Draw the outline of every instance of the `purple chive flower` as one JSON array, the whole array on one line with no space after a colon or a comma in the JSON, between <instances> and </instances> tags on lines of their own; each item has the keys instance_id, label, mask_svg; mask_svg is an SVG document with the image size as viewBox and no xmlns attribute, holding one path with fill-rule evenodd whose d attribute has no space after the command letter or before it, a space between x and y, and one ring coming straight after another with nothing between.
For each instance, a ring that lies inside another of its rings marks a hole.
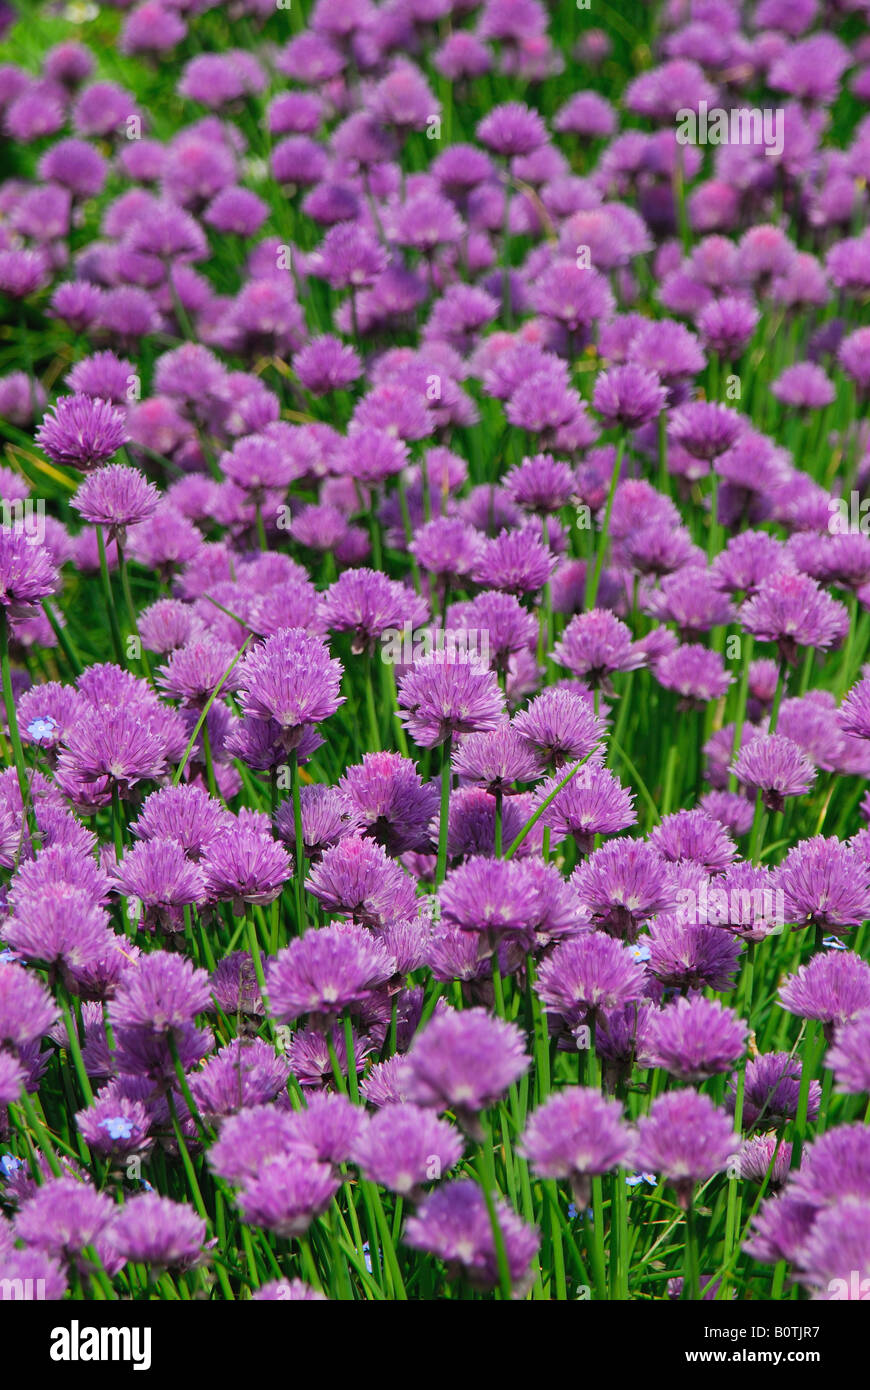
<instances>
[{"instance_id":1,"label":"purple chive flower","mask_svg":"<svg viewBox=\"0 0 870 1390\"><path fill-rule=\"evenodd\" d=\"M60 582L58 572L47 549L33 542L23 529L11 529L3 526L0 530L0 605L11 617L26 616L29 606L55 592Z\"/></svg>"},{"instance_id":2,"label":"purple chive flower","mask_svg":"<svg viewBox=\"0 0 870 1390\"><path fill-rule=\"evenodd\" d=\"M442 588L447 584L470 574L474 568L482 547L483 541L478 532L459 517L437 517L419 528L409 546L409 551L417 561L421 569L438 580Z\"/></svg>"},{"instance_id":3,"label":"purple chive flower","mask_svg":"<svg viewBox=\"0 0 870 1390\"><path fill-rule=\"evenodd\" d=\"M353 1145L352 1159L367 1179L405 1197L420 1198L425 1183L440 1179L460 1160L464 1147L462 1138L452 1125L419 1106L407 1103L384 1106L370 1119Z\"/></svg>"},{"instance_id":4,"label":"purple chive flower","mask_svg":"<svg viewBox=\"0 0 870 1390\"><path fill-rule=\"evenodd\" d=\"M574 473L567 463L542 453L525 459L511 470L504 479L504 486L522 509L542 515L557 511L568 502L575 493L576 485Z\"/></svg>"},{"instance_id":5,"label":"purple chive flower","mask_svg":"<svg viewBox=\"0 0 870 1390\"><path fill-rule=\"evenodd\" d=\"M545 585L553 570L555 558L548 547L542 540L539 525L532 523L525 527L512 530L502 530L497 537L486 540L481 547L472 572L473 579L480 585L514 595L537 593Z\"/></svg>"},{"instance_id":6,"label":"purple chive flower","mask_svg":"<svg viewBox=\"0 0 870 1390\"><path fill-rule=\"evenodd\" d=\"M245 903L272 903L279 895L283 885L291 876L291 862L286 850L272 835L268 820L265 815L242 808L236 823L219 833L203 851L202 867L207 895L219 901L230 901L235 915L242 916Z\"/></svg>"},{"instance_id":7,"label":"purple chive flower","mask_svg":"<svg viewBox=\"0 0 870 1390\"><path fill-rule=\"evenodd\" d=\"M183 848L177 841L154 838L142 841L126 852L117 867L118 888L127 897L138 899L142 909L142 922L149 927L158 926L170 931L184 926L178 909L187 905L204 902L206 897L206 881L201 869L186 856Z\"/></svg>"},{"instance_id":8,"label":"purple chive flower","mask_svg":"<svg viewBox=\"0 0 870 1390\"><path fill-rule=\"evenodd\" d=\"M682 644L673 651L664 655L655 668L656 679L664 688L673 690L681 696L679 708L698 708L725 695L732 680L725 670L721 654L697 644Z\"/></svg>"},{"instance_id":9,"label":"purple chive flower","mask_svg":"<svg viewBox=\"0 0 870 1390\"><path fill-rule=\"evenodd\" d=\"M870 1008L862 1010L836 1030L834 1046L830 1049L826 1063L835 1074L837 1090L842 1093L858 1094L870 1091Z\"/></svg>"},{"instance_id":10,"label":"purple chive flower","mask_svg":"<svg viewBox=\"0 0 870 1390\"><path fill-rule=\"evenodd\" d=\"M404 1080L408 1098L416 1104L439 1111L453 1110L466 1130L477 1134L476 1114L496 1103L529 1066L530 1060L523 1047L524 1036L515 1025L492 1017L481 1007L457 1013L451 1010L435 1015L416 1038L407 1056L407 1075Z\"/></svg>"},{"instance_id":11,"label":"purple chive flower","mask_svg":"<svg viewBox=\"0 0 870 1390\"><path fill-rule=\"evenodd\" d=\"M648 939L649 958L648 969L665 986L683 989L707 988L723 991L733 987L741 946L739 940L719 927L682 920L679 916L663 915L651 926Z\"/></svg>"},{"instance_id":12,"label":"purple chive flower","mask_svg":"<svg viewBox=\"0 0 870 1390\"><path fill-rule=\"evenodd\" d=\"M211 976L212 998L227 1015L238 1013L260 1018L265 1012L253 958L245 951L234 951L223 957L217 964Z\"/></svg>"},{"instance_id":13,"label":"purple chive flower","mask_svg":"<svg viewBox=\"0 0 870 1390\"><path fill-rule=\"evenodd\" d=\"M625 1122L621 1103L606 1098L597 1091L579 1086L568 1086L563 1091L551 1096L531 1114L522 1139L522 1151L536 1173L544 1179L569 1180L577 1208L588 1205L591 1178L632 1163L635 1135Z\"/></svg>"},{"instance_id":14,"label":"purple chive flower","mask_svg":"<svg viewBox=\"0 0 870 1390\"><path fill-rule=\"evenodd\" d=\"M48 267L46 258L41 251L27 250L5 250L0 250L0 292L12 299L25 299L44 287L48 281Z\"/></svg>"},{"instance_id":15,"label":"purple chive flower","mask_svg":"<svg viewBox=\"0 0 870 1390\"><path fill-rule=\"evenodd\" d=\"M300 1152L309 1157L313 1157L309 1146L297 1140L296 1128L293 1113L269 1104L240 1109L236 1114L228 1116L221 1126L219 1136L209 1149L208 1160L210 1166L218 1175L235 1186L255 1176L263 1161L283 1153Z\"/></svg>"},{"instance_id":16,"label":"purple chive flower","mask_svg":"<svg viewBox=\"0 0 870 1390\"><path fill-rule=\"evenodd\" d=\"M602 933L594 932L561 943L541 965L538 974L537 990L546 1012L559 1015L569 1030L574 1029L603 1010L621 1007L643 997L645 973L622 943Z\"/></svg>"},{"instance_id":17,"label":"purple chive flower","mask_svg":"<svg viewBox=\"0 0 870 1390\"><path fill-rule=\"evenodd\" d=\"M137 818L130 826L132 834L142 840L168 840L177 842L190 859L198 861L207 847L222 831L229 830L234 823L229 812L202 788L183 784L160 789L146 798Z\"/></svg>"},{"instance_id":18,"label":"purple chive flower","mask_svg":"<svg viewBox=\"0 0 870 1390\"><path fill-rule=\"evenodd\" d=\"M106 1193L99 1192L88 1183L73 1177L54 1178L40 1186L24 1204L16 1217L14 1225L15 1236L30 1248L55 1257L76 1260L105 1233L113 1215L114 1204Z\"/></svg>"},{"instance_id":19,"label":"purple chive flower","mask_svg":"<svg viewBox=\"0 0 870 1390\"><path fill-rule=\"evenodd\" d=\"M691 998L680 998L673 1004L649 1015L640 1064L660 1067L683 1080L695 1083L728 1070L742 1055L746 1041L746 1026L733 1011L718 1002L699 995Z\"/></svg>"},{"instance_id":20,"label":"purple chive flower","mask_svg":"<svg viewBox=\"0 0 870 1390\"><path fill-rule=\"evenodd\" d=\"M858 394L863 400L870 392L870 331L866 328L859 328L842 340L837 355L839 363L848 376L853 379Z\"/></svg>"},{"instance_id":21,"label":"purple chive flower","mask_svg":"<svg viewBox=\"0 0 870 1390\"><path fill-rule=\"evenodd\" d=\"M6 1107L18 1100L26 1079L26 1073L18 1058L6 1051L0 1051L0 1106Z\"/></svg>"},{"instance_id":22,"label":"purple chive flower","mask_svg":"<svg viewBox=\"0 0 870 1390\"><path fill-rule=\"evenodd\" d=\"M51 998L41 981L34 973L15 963L0 960L0 1044L10 1044L14 1050L21 1050L36 1042L51 1029L58 1015Z\"/></svg>"},{"instance_id":23,"label":"purple chive flower","mask_svg":"<svg viewBox=\"0 0 870 1390\"><path fill-rule=\"evenodd\" d=\"M787 977L780 989L779 999L782 1006L797 1016L819 1020L824 1024L826 1033L830 1037L836 1027L849 1022L870 1005L870 965L850 951L817 954L794 975Z\"/></svg>"},{"instance_id":24,"label":"purple chive flower","mask_svg":"<svg viewBox=\"0 0 870 1390\"><path fill-rule=\"evenodd\" d=\"M251 1296L251 1301L327 1301L326 1295L299 1279L291 1280L274 1280L262 1285Z\"/></svg>"},{"instance_id":25,"label":"purple chive flower","mask_svg":"<svg viewBox=\"0 0 870 1390\"><path fill-rule=\"evenodd\" d=\"M112 1026L119 1028L142 1028L156 1035L172 1033L193 1022L195 1015L208 1007L210 996L208 977L205 971L197 969L186 958L158 950L140 958L134 967L127 971L118 986L110 1007Z\"/></svg>"},{"instance_id":26,"label":"purple chive flower","mask_svg":"<svg viewBox=\"0 0 870 1390\"><path fill-rule=\"evenodd\" d=\"M310 268L312 273L327 280L333 289L351 289L355 292L374 283L387 266L387 256L382 246L362 228L350 222L343 222L330 229L314 256Z\"/></svg>"},{"instance_id":27,"label":"purple chive flower","mask_svg":"<svg viewBox=\"0 0 870 1390\"><path fill-rule=\"evenodd\" d=\"M534 308L540 313L566 329L571 338L581 343L587 338L592 325L598 321L609 317L613 308L613 298L605 277L593 268L580 268L574 261L556 260L543 273L534 286L532 301Z\"/></svg>"},{"instance_id":28,"label":"purple chive flower","mask_svg":"<svg viewBox=\"0 0 870 1390\"><path fill-rule=\"evenodd\" d=\"M820 1300L856 1300L866 1298L867 1279L870 1275L870 1202L856 1198L851 1202L823 1211L814 1222L800 1254L802 1268L799 1278L812 1292L812 1298Z\"/></svg>"},{"instance_id":29,"label":"purple chive flower","mask_svg":"<svg viewBox=\"0 0 870 1390\"><path fill-rule=\"evenodd\" d=\"M630 943L634 941L643 922L660 912L671 910L675 905L675 896L667 863L654 847L644 841L619 838L599 848L576 870L571 879L581 902L589 911L595 924L613 936L625 937Z\"/></svg>"},{"instance_id":30,"label":"purple chive flower","mask_svg":"<svg viewBox=\"0 0 870 1390\"><path fill-rule=\"evenodd\" d=\"M650 842L663 858L673 863L687 861L699 865L708 873L720 872L728 867L736 855L736 848L726 830L718 823L701 811L682 810L664 817L651 833Z\"/></svg>"},{"instance_id":31,"label":"purple chive flower","mask_svg":"<svg viewBox=\"0 0 870 1390\"><path fill-rule=\"evenodd\" d=\"M603 739L603 724L594 711L592 700L568 690L556 687L548 687L513 718L513 728L531 747L533 751L546 765L559 769L571 762L599 756Z\"/></svg>"},{"instance_id":32,"label":"purple chive flower","mask_svg":"<svg viewBox=\"0 0 870 1390\"><path fill-rule=\"evenodd\" d=\"M384 847L388 854L394 855L429 848L428 825L437 808L438 796L436 788L422 782L414 764L399 754L388 752L371 752L364 754L362 763L348 768L340 784L342 790L354 812L359 818L365 833Z\"/></svg>"},{"instance_id":33,"label":"purple chive flower","mask_svg":"<svg viewBox=\"0 0 870 1390\"><path fill-rule=\"evenodd\" d=\"M543 824L563 836L573 834L580 853L590 853L596 835L614 834L637 822L631 791L623 787L616 776L607 769L593 765L584 765L555 795L541 817ZM568 775L561 770L540 784L536 793L539 800L544 802Z\"/></svg>"},{"instance_id":34,"label":"purple chive flower","mask_svg":"<svg viewBox=\"0 0 870 1390\"><path fill-rule=\"evenodd\" d=\"M71 500L71 504L87 522L106 527L110 539L123 537L125 527L147 521L155 512L159 499L159 492L137 469L120 465L110 465L87 477Z\"/></svg>"},{"instance_id":35,"label":"purple chive flower","mask_svg":"<svg viewBox=\"0 0 870 1390\"><path fill-rule=\"evenodd\" d=\"M724 550L715 557L710 572L712 580L716 587L731 595L745 594L748 598L755 594L764 580L781 570L793 568L786 551L779 540L765 532L747 531L729 539Z\"/></svg>"},{"instance_id":36,"label":"purple chive flower","mask_svg":"<svg viewBox=\"0 0 870 1390\"><path fill-rule=\"evenodd\" d=\"M327 911L345 914L364 927L381 928L414 916L416 899L413 880L388 855L381 844L373 839L349 835L324 852L320 862L313 867L307 882L308 889Z\"/></svg>"},{"instance_id":37,"label":"purple chive flower","mask_svg":"<svg viewBox=\"0 0 870 1390\"><path fill-rule=\"evenodd\" d=\"M743 428L742 417L728 408L712 402L696 401L679 408L672 413L669 422L669 432L672 438L694 457L706 460L714 460L727 451L736 441Z\"/></svg>"},{"instance_id":38,"label":"purple chive flower","mask_svg":"<svg viewBox=\"0 0 870 1390\"><path fill-rule=\"evenodd\" d=\"M334 1083L334 1067L328 1043L328 1030L297 1028L287 1049L287 1054L291 1069L301 1087L318 1090ZM332 1049L340 1071L345 1075L348 1071L348 1056L344 1024L336 1022L331 1031ZM358 1073L363 1070L367 1059L375 1049L369 1038L352 1029L351 1036L353 1062Z\"/></svg>"},{"instance_id":39,"label":"purple chive flower","mask_svg":"<svg viewBox=\"0 0 870 1390\"><path fill-rule=\"evenodd\" d=\"M821 367L811 362L803 362L785 369L770 386L771 393L785 404L803 410L818 410L832 403L836 395L834 384Z\"/></svg>"},{"instance_id":40,"label":"purple chive flower","mask_svg":"<svg viewBox=\"0 0 870 1390\"><path fill-rule=\"evenodd\" d=\"M708 569L694 565L688 565L674 573L664 576L658 589L650 597L648 604L650 611L662 620L676 622L684 639L691 640L714 627L727 624L734 616L731 604L720 591Z\"/></svg>"},{"instance_id":41,"label":"purple chive flower","mask_svg":"<svg viewBox=\"0 0 870 1390\"><path fill-rule=\"evenodd\" d=\"M417 1214L406 1222L404 1239L411 1247L433 1254L444 1261L451 1273L463 1272L473 1286L484 1289L492 1288L499 1282L499 1269L492 1223L483 1193L478 1185L469 1179L461 1179L444 1185L428 1196L421 1205ZM496 1200L494 1204L514 1296L520 1296L528 1280L530 1264L538 1249L539 1239L537 1230L525 1224L505 1201Z\"/></svg>"},{"instance_id":42,"label":"purple chive flower","mask_svg":"<svg viewBox=\"0 0 870 1390\"><path fill-rule=\"evenodd\" d=\"M304 388L317 396L326 395L333 391L345 389L361 377L363 369L361 361L355 350L334 336L327 334L314 339L296 354L293 360L294 370Z\"/></svg>"},{"instance_id":43,"label":"purple chive flower","mask_svg":"<svg viewBox=\"0 0 870 1390\"><path fill-rule=\"evenodd\" d=\"M59 884L53 886L40 901L28 896L17 905L4 930L4 940L24 960L39 961L54 968L61 967L65 977L71 971L82 970L98 962L106 955L114 940L105 911L94 904L84 889Z\"/></svg>"},{"instance_id":44,"label":"purple chive flower","mask_svg":"<svg viewBox=\"0 0 870 1390\"><path fill-rule=\"evenodd\" d=\"M76 1114L76 1123L87 1144L98 1153L117 1156L146 1153L152 1146L153 1140L149 1134L151 1120L144 1103L121 1093L115 1083L111 1083L96 1094L92 1106Z\"/></svg>"},{"instance_id":45,"label":"purple chive flower","mask_svg":"<svg viewBox=\"0 0 870 1390\"><path fill-rule=\"evenodd\" d=\"M441 919L468 931L478 933L483 939L479 947L480 955L488 954L485 942L492 948L497 940L507 935L516 936L526 932L534 901L534 883L521 860L500 860L475 856L450 872L439 891Z\"/></svg>"},{"instance_id":46,"label":"purple chive flower","mask_svg":"<svg viewBox=\"0 0 870 1390\"><path fill-rule=\"evenodd\" d=\"M860 1122L834 1127L807 1146L800 1168L794 1175L790 1185L790 1192L795 1198L806 1202L817 1209L842 1204L847 1210L854 1200L866 1199L870 1180L870 1148L867 1129Z\"/></svg>"},{"instance_id":47,"label":"purple chive flower","mask_svg":"<svg viewBox=\"0 0 870 1390\"><path fill-rule=\"evenodd\" d=\"M411 671L400 680L398 694L399 716L414 741L424 747L434 747L458 734L492 730L504 719L504 700L495 672L469 658L458 661L450 651L436 649L415 664Z\"/></svg>"},{"instance_id":48,"label":"purple chive flower","mask_svg":"<svg viewBox=\"0 0 870 1390\"><path fill-rule=\"evenodd\" d=\"M492 793L498 792L511 793L515 782L528 782L536 780L542 772L541 761L529 743L510 724L506 723L493 731L466 735L452 759L453 772L464 782L484 788Z\"/></svg>"},{"instance_id":49,"label":"purple chive flower","mask_svg":"<svg viewBox=\"0 0 870 1390\"><path fill-rule=\"evenodd\" d=\"M275 1017L287 1022L308 1014L332 1017L365 1002L375 988L386 981L392 973L390 960L381 944L366 930L353 924L334 924L306 934L295 940L270 963L267 978L267 991Z\"/></svg>"},{"instance_id":50,"label":"purple chive flower","mask_svg":"<svg viewBox=\"0 0 870 1390\"><path fill-rule=\"evenodd\" d=\"M667 392L656 373L636 363L628 363L613 367L599 375L596 380L593 397L593 405L608 425L634 429L656 418L666 404Z\"/></svg>"},{"instance_id":51,"label":"purple chive flower","mask_svg":"<svg viewBox=\"0 0 870 1390\"><path fill-rule=\"evenodd\" d=\"M750 1058L746 1065L744 1083L743 1123L746 1128L765 1127L781 1127L787 1120L795 1118L798 1109L802 1068L800 1060L784 1052L763 1054ZM818 1114L821 1091L819 1083L811 1080L808 1101L808 1117L812 1122ZM730 1113L734 1113L737 1081L735 1076L731 1081L725 1107Z\"/></svg>"},{"instance_id":52,"label":"purple chive flower","mask_svg":"<svg viewBox=\"0 0 870 1390\"><path fill-rule=\"evenodd\" d=\"M754 1136L746 1140L740 1149L740 1173L741 1177L760 1184L767 1176L769 1170L768 1186L774 1192L781 1188L789 1174L792 1147L791 1143L784 1143L775 1132Z\"/></svg>"},{"instance_id":53,"label":"purple chive flower","mask_svg":"<svg viewBox=\"0 0 870 1390\"><path fill-rule=\"evenodd\" d=\"M128 399L128 389L136 369L134 363L126 359L119 358L112 351L104 351L80 360L67 375L66 380L73 393L101 398L113 404L124 405Z\"/></svg>"},{"instance_id":54,"label":"purple chive flower","mask_svg":"<svg viewBox=\"0 0 870 1390\"><path fill-rule=\"evenodd\" d=\"M518 653L532 649L537 639L538 627L534 615L524 608L515 594L494 590L487 590L477 595L469 604L462 607L464 624L469 631L488 633L489 660L496 670L504 672L508 670L510 658Z\"/></svg>"},{"instance_id":55,"label":"purple chive flower","mask_svg":"<svg viewBox=\"0 0 870 1390\"><path fill-rule=\"evenodd\" d=\"M775 872L776 886L783 891L785 920L797 927L812 925L836 936L843 936L870 916L870 866L856 850L834 838L816 836L795 845Z\"/></svg>"},{"instance_id":56,"label":"purple chive flower","mask_svg":"<svg viewBox=\"0 0 870 1390\"><path fill-rule=\"evenodd\" d=\"M476 138L489 149L503 158L508 158L531 153L546 142L546 130L543 121L538 112L519 102L510 102L495 107L477 124Z\"/></svg>"},{"instance_id":57,"label":"purple chive flower","mask_svg":"<svg viewBox=\"0 0 870 1390\"><path fill-rule=\"evenodd\" d=\"M129 54L160 54L168 52L183 40L187 32L187 25L175 12L164 8L157 0L145 0L126 18L120 37L120 51Z\"/></svg>"},{"instance_id":58,"label":"purple chive flower","mask_svg":"<svg viewBox=\"0 0 870 1390\"><path fill-rule=\"evenodd\" d=\"M350 1160L353 1148L365 1125L365 1114L345 1096L339 1093L323 1091L310 1094L305 1108L294 1113L292 1121L291 1147L304 1149L319 1161L337 1166Z\"/></svg>"},{"instance_id":59,"label":"purple chive flower","mask_svg":"<svg viewBox=\"0 0 870 1390\"><path fill-rule=\"evenodd\" d=\"M15 909L30 905L37 907L53 888L67 888L83 891L94 905L106 903L111 885L110 877L91 858L91 843L83 851L77 844L61 843L46 843L36 858L25 861L18 868L8 889L8 905Z\"/></svg>"},{"instance_id":60,"label":"purple chive flower","mask_svg":"<svg viewBox=\"0 0 870 1390\"><path fill-rule=\"evenodd\" d=\"M304 731L310 726L331 716L344 701L339 692L342 669L340 661L331 658L322 639L301 629L281 629L247 653L240 665L240 701L245 713L262 720L271 719L280 727L282 738L288 751L297 746Z\"/></svg>"},{"instance_id":61,"label":"purple chive flower","mask_svg":"<svg viewBox=\"0 0 870 1390\"><path fill-rule=\"evenodd\" d=\"M795 1261L801 1254L817 1213L817 1208L791 1194L788 1185L783 1194L765 1200L753 1222L753 1236L744 1248L754 1258L764 1263L774 1264L781 1260Z\"/></svg>"},{"instance_id":62,"label":"purple chive flower","mask_svg":"<svg viewBox=\"0 0 870 1390\"><path fill-rule=\"evenodd\" d=\"M110 1248L125 1260L165 1269L188 1269L199 1260L206 1237L206 1223L187 1204L176 1202L155 1192L145 1192L128 1199L112 1221L105 1236Z\"/></svg>"},{"instance_id":63,"label":"purple chive flower","mask_svg":"<svg viewBox=\"0 0 870 1390\"><path fill-rule=\"evenodd\" d=\"M54 463L86 471L106 463L129 438L123 413L104 400L83 395L61 396L45 417L36 435L36 441Z\"/></svg>"},{"instance_id":64,"label":"purple chive flower","mask_svg":"<svg viewBox=\"0 0 870 1390\"><path fill-rule=\"evenodd\" d=\"M774 876L770 870L743 861L730 865L722 875L711 879L708 887L702 884L700 893L689 892L689 920L721 926L745 940L756 942L781 929L783 924L781 915L782 895L777 893ZM743 804L752 809L752 803L743 800Z\"/></svg>"},{"instance_id":65,"label":"purple chive flower","mask_svg":"<svg viewBox=\"0 0 870 1390\"><path fill-rule=\"evenodd\" d=\"M575 615L554 647L554 658L593 686L603 685L611 674L635 669L644 664L644 655L632 641L630 630L608 610L598 608Z\"/></svg>"},{"instance_id":66,"label":"purple chive flower","mask_svg":"<svg viewBox=\"0 0 870 1390\"><path fill-rule=\"evenodd\" d=\"M80 789L82 800L86 801L89 789L99 794L108 784L100 779L111 779L125 798L138 781L156 779L166 771L168 740L165 734L143 722L143 710L138 708L122 709L115 713L91 707L66 734L65 746L58 760L58 779L74 798ZM149 711L155 722L158 714Z\"/></svg>"},{"instance_id":67,"label":"purple chive flower","mask_svg":"<svg viewBox=\"0 0 870 1390\"><path fill-rule=\"evenodd\" d=\"M238 689L241 677L238 666L226 674L236 655L236 651L230 644L205 634L172 651L167 662L157 670L157 683L169 696L200 710L218 689L228 693Z\"/></svg>"},{"instance_id":68,"label":"purple chive flower","mask_svg":"<svg viewBox=\"0 0 870 1390\"><path fill-rule=\"evenodd\" d=\"M870 739L870 677L865 677L850 689L841 706L838 717L838 722L843 731L865 739Z\"/></svg>"},{"instance_id":69,"label":"purple chive flower","mask_svg":"<svg viewBox=\"0 0 870 1390\"><path fill-rule=\"evenodd\" d=\"M697 324L699 335L706 346L717 352L727 360L732 361L739 357L751 340L760 318L759 312L751 300L735 295L726 295L707 304L698 315Z\"/></svg>"},{"instance_id":70,"label":"purple chive flower","mask_svg":"<svg viewBox=\"0 0 870 1390\"><path fill-rule=\"evenodd\" d=\"M495 853L496 797L482 789L464 786L454 791L450 798L448 812L447 853L449 859L475 854L492 857ZM532 795L522 793L503 801L502 809L502 846L508 846L525 826L534 811ZM538 824L522 843L517 852L520 857L540 852L542 844L542 828ZM430 823L429 832L433 843L438 840L439 818L435 815Z\"/></svg>"},{"instance_id":71,"label":"purple chive flower","mask_svg":"<svg viewBox=\"0 0 870 1390\"><path fill-rule=\"evenodd\" d=\"M320 603L319 615L324 625L332 631L348 631L352 634L351 649L354 654L373 653L376 642L390 629L403 631L406 623L414 630L428 618L428 606L413 591L379 571L368 569L348 569L330 586Z\"/></svg>"},{"instance_id":72,"label":"purple chive flower","mask_svg":"<svg viewBox=\"0 0 870 1390\"><path fill-rule=\"evenodd\" d=\"M271 1046L258 1038L241 1040L236 1038L212 1056L199 1071L192 1073L190 1078L191 1090L198 1109L208 1120L223 1118L244 1108L271 1102L286 1089L289 1065L285 1057L277 1056Z\"/></svg>"},{"instance_id":73,"label":"purple chive flower","mask_svg":"<svg viewBox=\"0 0 870 1390\"><path fill-rule=\"evenodd\" d=\"M252 434L238 440L230 451L221 456L220 465L223 474L245 492L252 501L260 503L270 488L280 492L287 488L295 476L295 468L292 460L282 450L277 442L265 435Z\"/></svg>"},{"instance_id":74,"label":"purple chive flower","mask_svg":"<svg viewBox=\"0 0 870 1390\"><path fill-rule=\"evenodd\" d=\"M778 644L781 659L794 663L798 647L815 647L823 650L839 644L848 630L848 618L845 608L824 591L815 580L804 574L780 570L764 580L755 595L742 605L738 617L744 628L756 638Z\"/></svg>"},{"instance_id":75,"label":"purple chive flower","mask_svg":"<svg viewBox=\"0 0 870 1390\"><path fill-rule=\"evenodd\" d=\"M238 1197L238 1205L246 1222L272 1231L284 1238L303 1235L316 1217L326 1210L340 1185L329 1166L299 1155L281 1154L266 1159L255 1175L247 1179Z\"/></svg>"},{"instance_id":76,"label":"purple chive flower","mask_svg":"<svg viewBox=\"0 0 870 1390\"><path fill-rule=\"evenodd\" d=\"M748 787L761 791L763 804L772 811L783 811L786 797L800 795L809 791L815 780L815 770L811 761L800 747L790 739L780 734L768 735L761 734L742 747L732 769L739 781Z\"/></svg>"},{"instance_id":77,"label":"purple chive flower","mask_svg":"<svg viewBox=\"0 0 870 1390\"><path fill-rule=\"evenodd\" d=\"M636 1161L641 1168L657 1172L675 1188L680 1204L686 1208L690 1204L694 1186L722 1171L739 1148L739 1140L724 1112L718 1109L708 1096L688 1089L659 1096L648 1113L639 1120Z\"/></svg>"},{"instance_id":78,"label":"purple chive flower","mask_svg":"<svg viewBox=\"0 0 870 1390\"><path fill-rule=\"evenodd\" d=\"M318 861L324 852L346 836L360 831L360 819L348 799L339 788L320 784L300 787L300 802L304 851L307 859ZM274 819L275 826L281 839L295 852L296 839L294 809L291 797L280 805Z\"/></svg>"},{"instance_id":79,"label":"purple chive flower","mask_svg":"<svg viewBox=\"0 0 870 1390\"><path fill-rule=\"evenodd\" d=\"M83 199L95 196L102 191L108 174L108 162L96 147L85 141L75 138L68 138L53 144L40 159L38 169L40 177L45 180L49 180L69 189L75 198Z\"/></svg>"},{"instance_id":80,"label":"purple chive flower","mask_svg":"<svg viewBox=\"0 0 870 1390\"><path fill-rule=\"evenodd\" d=\"M269 215L268 205L253 192L242 187L227 187L219 191L203 214L203 220L220 232L233 234L246 238L254 236Z\"/></svg>"}]
</instances>

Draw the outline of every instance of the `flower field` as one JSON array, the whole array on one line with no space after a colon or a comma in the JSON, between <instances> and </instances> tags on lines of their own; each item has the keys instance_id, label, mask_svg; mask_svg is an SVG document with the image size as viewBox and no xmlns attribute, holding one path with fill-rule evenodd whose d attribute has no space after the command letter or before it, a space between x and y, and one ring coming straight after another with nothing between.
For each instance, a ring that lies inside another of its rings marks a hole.
<instances>
[{"instance_id":1,"label":"flower field","mask_svg":"<svg viewBox=\"0 0 870 1390\"><path fill-rule=\"evenodd\" d=\"M289 1301L773 1302L809 1324L805 1303L870 1298L870 113L868 0L221 0L34 1L0 9L0 1299L111 1303Z\"/></svg>"}]
</instances>

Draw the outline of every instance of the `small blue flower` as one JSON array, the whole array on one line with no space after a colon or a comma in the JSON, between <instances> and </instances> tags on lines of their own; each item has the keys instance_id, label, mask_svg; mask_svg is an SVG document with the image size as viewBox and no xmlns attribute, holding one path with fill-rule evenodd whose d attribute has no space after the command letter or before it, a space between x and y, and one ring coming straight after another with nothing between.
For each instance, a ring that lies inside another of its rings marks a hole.
<instances>
[{"instance_id":1,"label":"small blue flower","mask_svg":"<svg viewBox=\"0 0 870 1390\"><path fill-rule=\"evenodd\" d=\"M651 955L649 947L640 943L636 943L627 947L629 956L637 962L642 963L648 961Z\"/></svg>"},{"instance_id":2,"label":"small blue flower","mask_svg":"<svg viewBox=\"0 0 870 1390\"><path fill-rule=\"evenodd\" d=\"M4 1179L8 1180L23 1166L23 1162L15 1156L9 1153L0 1156L0 1172Z\"/></svg>"},{"instance_id":3,"label":"small blue flower","mask_svg":"<svg viewBox=\"0 0 870 1390\"><path fill-rule=\"evenodd\" d=\"M46 740L51 738L54 732L58 727L57 721L51 716L35 717L27 726L27 733L36 741Z\"/></svg>"},{"instance_id":4,"label":"small blue flower","mask_svg":"<svg viewBox=\"0 0 870 1390\"><path fill-rule=\"evenodd\" d=\"M633 1187L637 1186L644 1182L654 1187L657 1185L657 1179L655 1175L650 1173L636 1173L626 1177L626 1185Z\"/></svg>"},{"instance_id":5,"label":"small blue flower","mask_svg":"<svg viewBox=\"0 0 870 1390\"><path fill-rule=\"evenodd\" d=\"M823 946L835 950L848 950L847 943L832 935L822 939Z\"/></svg>"},{"instance_id":6,"label":"small blue flower","mask_svg":"<svg viewBox=\"0 0 870 1390\"><path fill-rule=\"evenodd\" d=\"M572 1220L576 1218L577 1214L577 1207L575 1203L571 1202L568 1207L567 1211L568 1217Z\"/></svg>"},{"instance_id":7,"label":"small blue flower","mask_svg":"<svg viewBox=\"0 0 870 1390\"><path fill-rule=\"evenodd\" d=\"M113 1116L100 1121L99 1127L106 1129L111 1139L115 1140L122 1139L129 1139L133 1133L133 1123L129 1118L122 1116Z\"/></svg>"}]
</instances>

